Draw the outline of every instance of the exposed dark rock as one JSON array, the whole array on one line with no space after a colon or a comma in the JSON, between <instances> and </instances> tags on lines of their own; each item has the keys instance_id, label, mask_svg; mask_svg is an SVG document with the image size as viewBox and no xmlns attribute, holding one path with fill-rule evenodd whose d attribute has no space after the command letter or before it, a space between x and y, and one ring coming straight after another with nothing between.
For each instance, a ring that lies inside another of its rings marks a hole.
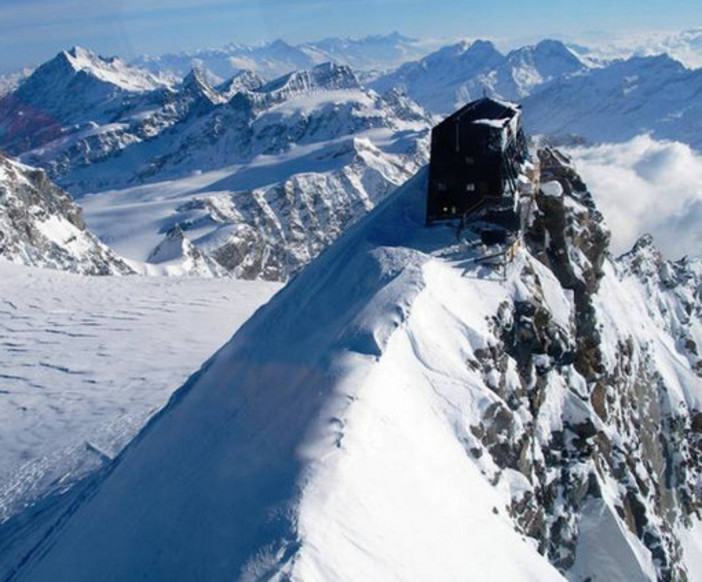
<instances>
[{"instance_id":1,"label":"exposed dark rock","mask_svg":"<svg viewBox=\"0 0 702 582\"><path fill-rule=\"evenodd\" d=\"M0 153L0 256L11 261L33 266L46 267L93 275L129 274L134 272L130 266L111 251L86 229L81 210L66 192L51 183L44 172L9 160Z\"/></svg>"}]
</instances>

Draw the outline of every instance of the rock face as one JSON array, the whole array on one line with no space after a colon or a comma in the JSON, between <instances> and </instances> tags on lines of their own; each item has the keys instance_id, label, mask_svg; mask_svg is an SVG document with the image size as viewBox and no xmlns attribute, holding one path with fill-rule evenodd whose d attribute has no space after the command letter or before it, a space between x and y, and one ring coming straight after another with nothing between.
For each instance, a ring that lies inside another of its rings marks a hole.
<instances>
[{"instance_id":1,"label":"rock face","mask_svg":"<svg viewBox=\"0 0 702 582\"><path fill-rule=\"evenodd\" d=\"M556 276L561 287L572 294L572 314L567 326L560 325L533 269L526 265L520 278L532 289L529 298L504 305L493 320L500 343L481 353L478 359L487 381L505 402L490 409L474 431L501 471L517 471L529 479L528 491L513 498L510 512L519 528L539 541L540 550L572 580L609 579L615 574L626 579L686 580L676 528L698 514L702 500L700 488L699 424L700 384L688 376L699 371L700 307L700 266L691 262L665 263L648 237L641 240L631 252L614 262L607 256L609 235L587 189L566 158L553 149L539 152L543 182L556 180L562 186L562 195L537 195L534 221L524 240L531 254ZM597 562L616 550L617 542L607 537L606 528L618 528L622 540L630 537L651 554L646 560L632 550L615 568ZM622 285L631 284L651 318L644 333L637 329L634 312L622 313L619 294L633 293ZM686 380L668 376L661 350L674 349L673 361L689 360ZM519 379L516 389L510 381L510 361L515 361ZM558 387L568 387L565 397L553 410ZM666 331L666 340L649 336L657 326Z\"/></svg>"},{"instance_id":2,"label":"rock face","mask_svg":"<svg viewBox=\"0 0 702 582\"><path fill-rule=\"evenodd\" d=\"M34 266L47 267L90 275L131 274L133 270L86 229L81 211L68 194L50 182L43 170L31 168L10 160L0 154L0 256L13 262Z\"/></svg>"},{"instance_id":3,"label":"rock face","mask_svg":"<svg viewBox=\"0 0 702 582\"><path fill-rule=\"evenodd\" d=\"M200 232L209 224L208 234L195 239L198 251L222 271L238 278L285 281L295 275L356 221L362 217L410 176L410 171L419 167L427 154L421 149L412 155L395 156L385 154L365 139L353 139L329 149L323 156L333 161L338 169L321 173L310 172L300 173L271 186L236 193L226 192L199 196L177 206L172 218L183 232Z\"/></svg>"}]
</instances>

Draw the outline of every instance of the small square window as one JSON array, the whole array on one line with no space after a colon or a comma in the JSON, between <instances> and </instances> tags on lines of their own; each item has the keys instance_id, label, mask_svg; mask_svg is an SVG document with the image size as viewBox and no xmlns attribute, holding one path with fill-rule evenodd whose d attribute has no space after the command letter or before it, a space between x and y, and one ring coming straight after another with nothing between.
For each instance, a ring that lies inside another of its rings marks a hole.
<instances>
[{"instance_id":1,"label":"small square window","mask_svg":"<svg viewBox=\"0 0 702 582\"><path fill-rule=\"evenodd\" d=\"M438 182L437 185L437 190L440 192L445 192L447 189L446 183L444 182Z\"/></svg>"},{"instance_id":2,"label":"small square window","mask_svg":"<svg viewBox=\"0 0 702 582\"><path fill-rule=\"evenodd\" d=\"M467 183L465 188L466 192L474 192L476 189L476 185L473 183Z\"/></svg>"},{"instance_id":3,"label":"small square window","mask_svg":"<svg viewBox=\"0 0 702 582\"><path fill-rule=\"evenodd\" d=\"M469 156L468 155L465 159L466 164L469 165L473 165L475 164L475 160L473 157Z\"/></svg>"}]
</instances>

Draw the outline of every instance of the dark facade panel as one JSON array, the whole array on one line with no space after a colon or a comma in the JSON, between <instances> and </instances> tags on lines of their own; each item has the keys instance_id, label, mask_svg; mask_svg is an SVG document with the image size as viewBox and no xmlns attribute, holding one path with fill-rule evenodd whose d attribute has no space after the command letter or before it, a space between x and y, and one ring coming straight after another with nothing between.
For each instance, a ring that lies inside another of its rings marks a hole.
<instances>
[{"instance_id":1,"label":"dark facade panel","mask_svg":"<svg viewBox=\"0 0 702 582\"><path fill-rule=\"evenodd\" d=\"M435 127L432 132L429 186L427 205L427 222L464 218L479 213L493 213L499 209L497 216L502 216L507 212L514 212L514 194L519 167L526 157L526 147L520 123L521 112L520 107L485 98L468 104Z\"/></svg>"}]
</instances>

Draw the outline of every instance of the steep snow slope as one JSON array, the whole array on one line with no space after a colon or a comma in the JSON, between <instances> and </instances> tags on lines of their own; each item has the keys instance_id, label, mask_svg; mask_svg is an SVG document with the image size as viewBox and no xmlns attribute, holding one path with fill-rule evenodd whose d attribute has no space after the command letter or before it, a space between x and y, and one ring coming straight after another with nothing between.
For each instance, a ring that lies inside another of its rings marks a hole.
<instances>
[{"instance_id":1,"label":"steep snow slope","mask_svg":"<svg viewBox=\"0 0 702 582\"><path fill-rule=\"evenodd\" d=\"M91 275L128 274L135 272L126 262L117 256L86 229L81 210L73 201L69 195L50 182L43 171L20 164L5 157L0 152L0 257L16 263L53 268Z\"/></svg>"},{"instance_id":2,"label":"steep snow slope","mask_svg":"<svg viewBox=\"0 0 702 582\"><path fill-rule=\"evenodd\" d=\"M469 230L459 242L452 227L423 228L426 172L417 176L327 250L252 319L182 389L114 463L62 508L53 527L39 531L25 528L38 543L6 563L14 581L51 578L125 580L149 571L154 577L217 580L563 580L554 566L573 580L680 580L699 540L688 518L699 507L701 379L690 366L691 345L679 345L630 293L640 285L606 257L608 235L585 187L561 155L548 150L541 152L542 180L559 180L563 195L538 195L533 224L504 270L479 259L490 251L477 244Z\"/></svg>"},{"instance_id":3,"label":"steep snow slope","mask_svg":"<svg viewBox=\"0 0 702 582\"><path fill-rule=\"evenodd\" d=\"M108 457L114 457L156 411L164 405L173 391L268 298L280 287L275 284L217 280L129 277L87 277L15 265L0 260L0 477L0 523L38 497L65 488L83 475L100 467Z\"/></svg>"},{"instance_id":4,"label":"steep snow slope","mask_svg":"<svg viewBox=\"0 0 702 582\"><path fill-rule=\"evenodd\" d=\"M298 277L267 310L254 320L190 382L103 482L98 493L61 532L76 550L95 534L91 525L101 523L107 537L88 553L61 551L20 572L40 579L55 555L51 576L92 579L97 567L111 579L128 579L145 570L163 578L250 579L288 575L293 579L316 580L456 579L466 572L519 579L561 579L511 527L505 515L492 513L498 499L456 438L450 413L425 379L415 380L403 364L410 362L411 346L392 334L423 285L422 264L429 258L412 250L385 250L365 241L373 236L373 227L366 223ZM403 209L394 208L399 236L404 237ZM140 492L128 505L120 500L129 490Z\"/></svg>"}]
</instances>

